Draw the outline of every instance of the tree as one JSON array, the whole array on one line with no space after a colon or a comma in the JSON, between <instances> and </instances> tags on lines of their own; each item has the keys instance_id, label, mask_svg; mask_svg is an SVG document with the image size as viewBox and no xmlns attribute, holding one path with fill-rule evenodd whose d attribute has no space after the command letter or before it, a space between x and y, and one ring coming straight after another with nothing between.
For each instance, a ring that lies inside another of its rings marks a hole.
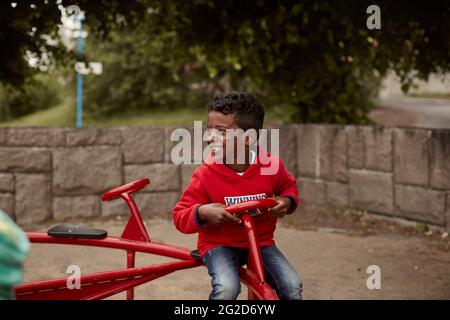
<instances>
[{"instance_id":1,"label":"tree","mask_svg":"<svg viewBox=\"0 0 450 320\"><path fill-rule=\"evenodd\" d=\"M136 27L132 33L125 31L114 31L110 36L110 40L106 42L100 42L92 38L88 42L87 51L89 61L101 61L103 65L103 72L101 76L86 76L86 96L89 116L102 117L116 113L127 113L159 108L169 109L206 104L206 99L202 99L202 93L189 87L195 81L187 76L185 65L187 57L178 49L180 45L178 39L173 32L163 31L154 35L148 33L145 27Z\"/></svg>"},{"instance_id":2,"label":"tree","mask_svg":"<svg viewBox=\"0 0 450 320\"><path fill-rule=\"evenodd\" d=\"M26 59L27 53L35 55L35 58L40 60L41 64L55 63L64 64L72 63L76 56L65 48L61 42L55 43L47 39L59 40L58 27L61 16L61 10L75 4L90 14L89 28L99 37L105 38L111 29L123 26L125 19L121 22L121 18L125 13L130 24L134 19L139 19L139 15L145 11L145 6L137 1L101 0L95 1L82 0L78 2L57 0L11 0L7 1L0 1L0 82L17 86L22 85L39 70L30 68Z\"/></svg>"},{"instance_id":3,"label":"tree","mask_svg":"<svg viewBox=\"0 0 450 320\"><path fill-rule=\"evenodd\" d=\"M450 70L450 1L419 2L401 1L378 2L382 17L382 29L369 31L366 26L366 10L370 3L358 1L342 1L338 2L310 0L298 1L204 1L189 4L173 1L166 2L161 6L160 15L165 20L158 22L176 31L184 47L194 48L203 58L203 64L213 78L225 73L230 75L235 88L242 79L250 78L252 87L266 96L271 105L292 106L294 120L301 122L331 122L335 123L364 122L370 106L368 99L387 70L392 69L400 76L406 90L414 78L426 79L431 72L443 73Z\"/></svg>"},{"instance_id":4,"label":"tree","mask_svg":"<svg viewBox=\"0 0 450 320\"><path fill-rule=\"evenodd\" d=\"M260 95L267 106L280 109L296 122L363 123L367 121L367 114L372 105L370 99L377 90L380 80L390 68L399 75L406 91L414 78L426 79L430 73L444 73L450 71L450 0L414 2L404 0L376 2L381 12L381 29L368 30L366 8L373 3L355 0L335 2L329 0L275 1L250 0L246 1L229 0L159 1L152 0L104 1L80 1L76 2L88 15L89 30L103 41L114 42L113 35L122 32L148 34L148 43L143 42L143 48L168 39L177 45L159 53L159 61L167 61L162 72L168 76L160 77L161 72L150 72L147 81L159 82L160 88L192 88L192 83L212 83L217 91L226 83L233 89L250 90ZM10 39L0 66L0 81L18 83L28 76L29 71L20 60L26 47L36 51L45 46L36 36L53 32L58 15L56 5L43 2L35 8L35 15L22 8L19 13L7 7L4 3L0 4L8 12L0 11L0 41ZM57 62L67 60L67 55L58 48L47 48ZM37 26L33 38L25 35L33 26ZM123 88L120 92L122 99L132 92ZM125 59L132 59L140 55L133 50ZM181 101L182 97L175 94L173 99ZM64 6L71 3L62 0ZM132 99L138 99L137 95L131 95ZM147 55L153 53L143 50Z\"/></svg>"}]
</instances>

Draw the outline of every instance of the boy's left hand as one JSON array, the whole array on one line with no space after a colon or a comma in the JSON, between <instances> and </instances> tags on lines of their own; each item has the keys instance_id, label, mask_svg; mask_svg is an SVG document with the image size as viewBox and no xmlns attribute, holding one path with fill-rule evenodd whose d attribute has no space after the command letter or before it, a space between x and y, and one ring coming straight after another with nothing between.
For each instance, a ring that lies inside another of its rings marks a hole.
<instances>
[{"instance_id":1,"label":"boy's left hand","mask_svg":"<svg viewBox=\"0 0 450 320\"><path fill-rule=\"evenodd\" d=\"M268 211L269 211L278 218L282 218L287 214L289 210L291 205L291 201L289 198L281 197L275 197L274 199L278 201L278 203L277 205L273 207L268 209Z\"/></svg>"}]
</instances>

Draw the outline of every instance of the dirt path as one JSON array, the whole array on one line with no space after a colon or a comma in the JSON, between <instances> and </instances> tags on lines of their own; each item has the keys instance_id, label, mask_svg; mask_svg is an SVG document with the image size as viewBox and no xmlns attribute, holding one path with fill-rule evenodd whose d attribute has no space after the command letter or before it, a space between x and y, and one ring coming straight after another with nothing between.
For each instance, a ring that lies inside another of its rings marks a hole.
<instances>
[{"instance_id":1,"label":"dirt path","mask_svg":"<svg viewBox=\"0 0 450 320\"><path fill-rule=\"evenodd\" d=\"M373 236L363 237L316 231L301 231L280 226L277 230L276 239L278 245L299 273L304 283L304 299L450 299L450 252L437 248L430 240L415 237L393 236ZM66 246L33 245L30 256L26 264L25 280L43 280L51 277L63 277L68 265L76 264L80 266L82 273L87 273L120 268L125 265L125 253L115 250ZM140 287L136 291L136 299L206 299L209 293L210 279L204 267L177 272ZM169 220L147 220L147 227L152 240L195 249L196 235L185 235L177 232ZM366 270L369 265L378 265L381 269L381 290L368 290L366 284L367 275ZM87 224L93 226L101 225L112 235L119 235L122 229L123 221L115 221L106 223L92 221ZM138 265L158 263L171 260L153 256L138 255ZM246 299L246 291L244 287L239 299ZM124 294L113 297L122 299Z\"/></svg>"}]
</instances>

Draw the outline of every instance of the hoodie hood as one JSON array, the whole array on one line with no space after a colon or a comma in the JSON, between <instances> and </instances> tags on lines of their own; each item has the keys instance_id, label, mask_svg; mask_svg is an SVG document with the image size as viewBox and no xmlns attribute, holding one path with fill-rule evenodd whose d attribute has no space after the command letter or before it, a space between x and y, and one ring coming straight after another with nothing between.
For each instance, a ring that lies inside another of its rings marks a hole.
<instances>
[{"instance_id":1,"label":"hoodie hood","mask_svg":"<svg viewBox=\"0 0 450 320\"><path fill-rule=\"evenodd\" d=\"M212 170L219 175L225 180L233 182L237 182L242 179L249 178L256 174L260 174L261 168L268 167L271 165L272 161L276 160L277 158L270 155L270 153L265 150L258 145L257 150L257 156L255 160L245 171L241 176L239 174L222 163L216 163L214 158L211 153L208 156L204 163L206 167L210 170Z\"/></svg>"}]
</instances>

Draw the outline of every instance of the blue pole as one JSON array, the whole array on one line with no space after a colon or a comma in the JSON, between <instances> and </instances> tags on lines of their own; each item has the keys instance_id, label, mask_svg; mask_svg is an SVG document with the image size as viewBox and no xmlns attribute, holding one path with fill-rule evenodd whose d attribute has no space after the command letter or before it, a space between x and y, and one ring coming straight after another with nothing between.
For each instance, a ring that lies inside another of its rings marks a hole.
<instances>
[{"instance_id":1,"label":"blue pole","mask_svg":"<svg viewBox=\"0 0 450 320\"><path fill-rule=\"evenodd\" d=\"M80 129L83 125L83 75L79 73L77 73L77 82L76 105L76 127ZM82 37L82 33L83 29L82 24L83 19L81 17L80 22L80 28L79 32L80 32L77 43L77 53L81 55L84 51L84 38Z\"/></svg>"},{"instance_id":2,"label":"blue pole","mask_svg":"<svg viewBox=\"0 0 450 320\"><path fill-rule=\"evenodd\" d=\"M82 122L83 104L83 77L81 74L77 74L77 86L76 107L76 124L77 128L81 128L83 126Z\"/></svg>"}]
</instances>

